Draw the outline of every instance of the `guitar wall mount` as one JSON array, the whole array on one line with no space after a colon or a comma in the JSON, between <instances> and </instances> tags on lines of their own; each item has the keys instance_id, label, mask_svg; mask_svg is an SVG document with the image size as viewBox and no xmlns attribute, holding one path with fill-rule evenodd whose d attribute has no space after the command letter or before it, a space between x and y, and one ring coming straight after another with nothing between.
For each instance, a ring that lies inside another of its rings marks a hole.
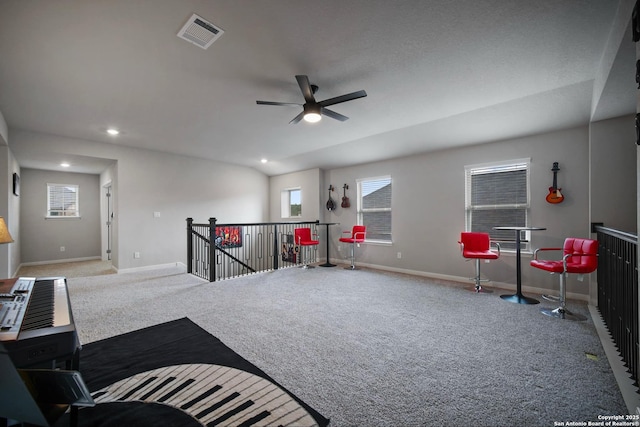
<instances>
[{"instance_id":1,"label":"guitar wall mount","mask_svg":"<svg viewBox=\"0 0 640 427\"><path fill-rule=\"evenodd\" d=\"M559 162L554 162L552 167L553 177L553 183L552 187L549 187L549 193L546 198L547 203L556 204L560 203L565 199L561 192L562 189L558 187L557 182L557 173L560 169L559 168Z\"/></svg>"},{"instance_id":2,"label":"guitar wall mount","mask_svg":"<svg viewBox=\"0 0 640 427\"><path fill-rule=\"evenodd\" d=\"M334 211L336 207L336 205L334 201L331 196L331 192L335 190L335 188L331 185L330 184L328 191L329 191L329 195L328 200L326 204L326 207L328 211Z\"/></svg>"},{"instance_id":3,"label":"guitar wall mount","mask_svg":"<svg viewBox=\"0 0 640 427\"><path fill-rule=\"evenodd\" d=\"M345 183L343 187L343 194L341 206L343 208L348 208L350 207L350 203L349 199L346 195L346 190L349 189L349 186Z\"/></svg>"}]
</instances>

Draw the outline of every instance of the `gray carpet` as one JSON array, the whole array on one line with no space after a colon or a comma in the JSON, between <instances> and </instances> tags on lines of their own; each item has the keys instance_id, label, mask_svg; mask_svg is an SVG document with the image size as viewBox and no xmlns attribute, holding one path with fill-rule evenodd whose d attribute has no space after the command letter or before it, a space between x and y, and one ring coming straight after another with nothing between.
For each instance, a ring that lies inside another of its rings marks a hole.
<instances>
[{"instance_id":1,"label":"gray carpet","mask_svg":"<svg viewBox=\"0 0 640 427\"><path fill-rule=\"evenodd\" d=\"M463 285L404 275L370 270L349 271L338 267L307 270L293 268L214 283L205 282L176 268L142 272L68 279L75 320L84 343L187 316L330 419L332 426L553 426L555 422L577 422L598 421L598 416L626 414L627 410L585 304L571 301L569 307L589 318L583 322L562 321L539 314L539 308L550 303L531 306L514 304L498 298L502 291L484 295L467 291Z\"/></svg>"}]
</instances>

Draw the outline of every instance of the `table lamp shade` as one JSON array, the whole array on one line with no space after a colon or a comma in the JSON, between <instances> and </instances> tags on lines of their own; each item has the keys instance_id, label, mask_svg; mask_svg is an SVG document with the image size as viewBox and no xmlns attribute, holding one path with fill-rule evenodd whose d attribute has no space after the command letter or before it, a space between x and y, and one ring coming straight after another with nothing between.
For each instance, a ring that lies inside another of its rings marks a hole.
<instances>
[{"instance_id":1,"label":"table lamp shade","mask_svg":"<svg viewBox=\"0 0 640 427\"><path fill-rule=\"evenodd\" d=\"M11 235L10 234L6 224L3 217L0 217L0 244L11 243L14 241Z\"/></svg>"}]
</instances>

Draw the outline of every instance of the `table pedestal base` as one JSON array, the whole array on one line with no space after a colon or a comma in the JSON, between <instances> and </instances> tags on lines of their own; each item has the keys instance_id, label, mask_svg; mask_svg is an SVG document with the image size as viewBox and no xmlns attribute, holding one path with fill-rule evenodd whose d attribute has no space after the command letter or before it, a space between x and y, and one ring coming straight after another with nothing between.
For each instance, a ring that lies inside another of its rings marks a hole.
<instances>
[{"instance_id":1,"label":"table pedestal base","mask_svg":"<svg viewBox=\"0 0 640 427\"><path fill-rule=\"evenodd\" d=\"M586 317L579 314L574 314L565 308L559 307L555 309L540 309L541 313L551 317L554 317L562 319L578 321L582 321L586 320Z\"/></svg>"},{"instance_id":2,"label":"table pedestal base","mask_svg":"<svg viewBox=\"0 0 640 427\"><path fill-rule=\"evenodd\" d=\"M333 264L327 261L326 263L318 265L321 267L335 267L336 265L337 264Z\"/></svg>"},{"instance_id":3,"label":"table pedestal base","mask_svg":"<svg viewBox=\"0 0 640 427\"><path fill-rule=\"evenodd\" d=\"M503 300L515 303L522 304L537 304L540 302L539 301L533 298L524 296L525 295L519 294L515 294L513 295L502 295L500 296Z\"/></svg>"}]
</instances>

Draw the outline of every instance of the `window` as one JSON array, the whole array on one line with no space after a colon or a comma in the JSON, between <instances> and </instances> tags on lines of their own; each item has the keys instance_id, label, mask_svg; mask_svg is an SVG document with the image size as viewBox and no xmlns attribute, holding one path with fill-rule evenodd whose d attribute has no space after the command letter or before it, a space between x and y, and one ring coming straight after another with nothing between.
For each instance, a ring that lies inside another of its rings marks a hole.
<instances>
[{"instance_id":1,"label":"window","mask_svg":"<svg viewBox=\"0 0 640 427\"><path fill-rule=\"evenodd\" d=\"M47 184L47 217L56 218L67 217L80 217L79 210L79 185L59 184Z\"/></svg>"},{"instance_id":2,"label":"window","mask_svg":"<svg viewBox=\"0 0 640 427\"><path fill-rule=\"evenodd\" d=\"M301 188L296 188L294 189L289 189L282 191L281 196L281 217L283 218L298 217L302 216L301 197Z\"/></svg>"},{"instance_id":3,"label":"window","mask_svg":"<svg viewBox=\"0 0 640 427\"><path fill-rule=\"evenodd\" d=\"M366 240L391 243L392 239L391 226L392 196L392 181L390 176L370 178L358 180L358 189L357 219L358 225L362 225L366 226Z\"/></svg>"},{"instance_id":4,"label":"window","mask_svg":"<svg viewBox=\"0 0 640 427\"><path fill-rule=\"evenodd\" d=\"M512 231L502 231L492 230L496 226L527 226L530 206L529 187L529 158L500 163L470 166L465 166L466 182L465 201L466 215L466 230L474 232L485 232L490 234L491 238L501 242L501 247L505 249L515 249L515 238ZM522 239L522 249L529 249L528 244L530 231Z\"/></svg>"}]
</instances>

